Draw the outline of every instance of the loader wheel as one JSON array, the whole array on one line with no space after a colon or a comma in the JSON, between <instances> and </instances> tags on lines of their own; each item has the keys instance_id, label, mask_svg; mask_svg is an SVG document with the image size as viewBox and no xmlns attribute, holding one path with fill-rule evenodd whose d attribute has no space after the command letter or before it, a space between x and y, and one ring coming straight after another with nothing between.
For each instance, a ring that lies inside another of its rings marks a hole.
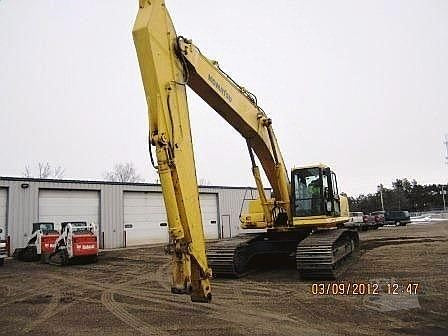
<instances>
[{"instance_id":1,"label":"loader wheel","mask_svg":"<svg viewBox=\"0 0 448 336\"><path fill-rule=\"evenodd\" d=\"M67 251L64 249L65 250L61 250L54 252L48 256L48 262L51 264L59 266L64 266L69 263L68 262L69 260Z\"/></svg>"},{"instance_id":2,"label":"loader wheel","mask_svg":"<svg viewBox=\"0 0 448 336\"><path fill-rule=\"evenodd\" d=\"M91 256L86 259L86 263L96 263L98 259L97 255L92 255L94 256Z\"/></svg>"},{"instance_id":3,"label":"loader wheel","mask_svg":"<svg viewBox=\"0 0 448 336\"><path fill-rule=\"evenodd\" d=\"M37 253L36 247L34 246L28 246L22 250L19 255L19 259L25 261L29 262L33 261L37 261L39 260L39 256Z\"/></svg>"},{"instance_id":4,"label":"loader wheel","mask_svg":"<svg viewBox=\"0 0 448 336\"><path fill-rule=\"evenodd\" d=\"M62 255L63 260L61 265L64 266L68 265L69 262L69 258L67 250L63 250L63 257Z\"/></svg>"},{"instance_id":5,"label":"loader wheel","mask_svg":"<svg viewBox=\"0 0 448 336\"><path fill-rule=\"evenodd\" d=\"M41 257L40 261L42 264L46 264L49 263L49 255L48 253L44 253L40 255L42 256Z\"/></svg>"}]
</instances>

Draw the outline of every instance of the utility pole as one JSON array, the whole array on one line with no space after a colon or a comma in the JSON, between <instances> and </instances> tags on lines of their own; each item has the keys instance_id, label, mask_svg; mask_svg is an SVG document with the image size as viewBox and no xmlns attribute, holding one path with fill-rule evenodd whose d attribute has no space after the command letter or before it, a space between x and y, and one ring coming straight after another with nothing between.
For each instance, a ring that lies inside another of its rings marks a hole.
<instances>
[{"instance_id":1,"label":"utility pole","mask_svg":"<svg viewBox=\"0 0 448 336\"><path fill-rule=\"evenodd\" d=\"M445 134L445 139L444 143L446 147L447 154L445 158L446 160L447 165L448 163L448 134ZM444 187L442 184L442 193L443 201L444 211L446 211L445 193L446 192L443 188Z\"/></svg>"},{"instance_id":2,"label":"utility pole","mask_svg":"<svg viewBox=\"0 0 448 336\"><path fill-rule=\"evenodd\" d=\"M446 190L444 190L444 185L442 185L441 188L442 188L442 192L443 204L444 211L446 211L446 207L445 196Z\"/></svg>"},{"instance_id":3,"label":"utility pole","mask_svg":"<svg viewBox=\"0 0 448 336\"><path fill-rule=\"evenodd\" d=\"M383 195L382 190L383 192L383 185L381 184L377 187L379 187L380 194L380 198L381 202L382 211L384 211L384 206Z\"/></svg>"},{"instance_id":4,"label":"utility pole","mask_svg":"<svg viewBox=\"0 0 448 336\"><path fill-rule=\"evenodd\" d=\"M448 163L448 134L445 134L445 138L444 143L446 147L447 154L445 158L446 160L447 165Z\"/></svg>"}]
</instances>

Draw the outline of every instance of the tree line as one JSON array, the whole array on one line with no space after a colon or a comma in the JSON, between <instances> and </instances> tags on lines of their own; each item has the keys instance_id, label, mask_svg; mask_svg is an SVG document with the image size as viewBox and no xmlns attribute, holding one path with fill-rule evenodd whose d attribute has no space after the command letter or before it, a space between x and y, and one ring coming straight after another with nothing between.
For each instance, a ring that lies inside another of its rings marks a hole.
<instances>
[{"instance_id":1,"label":"tree line","mask_svg":"<svg viewBox=\"0 0 448 336\"><path fill-rule=\"evenodd\" d=\"M135 165L131 162L124 162L122 163L117 163L110 169L103 172L102 177L105 181L129 183L136 183L145 182L145 180L137 171ZM65 169L60 166L55 167L48 162L38 162L36 167L26 164L21 176L28 178L57 179L63 179L65 174ZM208 186L212 184L208 179L199 177L198 184L202 186ZM157 178L151 183L160 183L159 179Z\"/></svg>"},{"instance_id":2,"label":"tree line","mask_svg":"<svg viewBox=\"0 0 448 336\"><path fill-rule=\"evenodd\" d=\"M368 194L362 194L357 197L349 197L349 201L350 211L360 211L368 213L382 209L381 200L381 193L382 193L384 208L386 210L407 210L411 212L419 212L443 209L442 187L446 194L447 185L434 184L422 185L415 180L410 181L406 178L401 179L396 179L392 184L392 188L386 188L380 184L376 193ZM446 201L448 202L448 195L445 194Z\"/></svg>"},{"instance_id":3,"label":"tree line","mask_svg":"<svg viewBox=\"0 0 448 336\"><path fill-rule=\"evenodd\" d=\"M102 176L104 180L108 181L117 182L127 182L131 183L144 182L144 180L140 174L138 174L137 170L132 162L127 162L123 163L116 163L112 169L104 171ZM63 179L65 174L65 169L60 166L54 167L48 162L38 162L35 168L27 164L22 172L22 176L28 178L57 179Z\"/></svg>"},{"instance_id":4,"label":"tree line","mask_svg":"<svg viewBox=\"0 0 448 336\"><path fill-rule=\"evenodd\" d=\"M415 179L410 181L406 178L401 179L396 179L392 184L392 188L386 188L382 185L379 186L376 193L362 194L356 197L348 197L349 203L350 211L360 211L368 213L382 209L381 198L381 193L385 210L407 210L411 212L419 212L443 209L442 185L436 184L421 185ZM103 179L107 181L136 183L137 182L144 182L144 180L137 170L132 162L118 163L112 168L103 173ZM50 178L60 179L64 178L65 169L60 166L54 167L48 162L39 162L34 170L27 164L22 174L25 177ZM203 186L212 184L206 178L200 178L198 183ZM447 187L445 184L444 189L445 193L447 192ZM153 183L160 183L157 178ZM445 195L448 205L448 194Z\"/></svg>"}]
</instances>

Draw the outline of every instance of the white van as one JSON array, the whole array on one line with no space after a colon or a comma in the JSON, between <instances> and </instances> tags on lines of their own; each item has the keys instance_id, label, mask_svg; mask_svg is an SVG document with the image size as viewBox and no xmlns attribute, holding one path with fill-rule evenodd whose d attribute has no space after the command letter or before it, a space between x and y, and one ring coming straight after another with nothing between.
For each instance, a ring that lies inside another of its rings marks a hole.
<instances>
[{"instance_id":1,"label":"white van","mask_svg":"<svg viewBox=\"0 0 448 336\"><path fill-rule=\"evenodd\" d=\"M349 212L349 221L344 224L345 227L354 228L358 228L362 227L364 223L363 216L364 216L363 212Z\"/></svg>"}]
</instances>

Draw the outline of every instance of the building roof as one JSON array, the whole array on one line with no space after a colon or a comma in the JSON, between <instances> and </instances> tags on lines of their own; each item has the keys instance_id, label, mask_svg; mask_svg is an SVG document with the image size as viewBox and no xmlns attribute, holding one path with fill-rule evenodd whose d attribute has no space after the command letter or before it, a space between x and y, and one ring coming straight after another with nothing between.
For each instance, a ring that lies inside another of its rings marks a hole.
<instances>
[{"instance_id":1,"label":"building roof","mask_svg":"<svg viewBox=\"0 0 448 336\"><path fill-rule=\"evenodd\" d=\"M91 184L116 185L141 186L151 186L159 187L162 186L158 183L138 183L122 182L118 182L95 180L84 180L62 179L54 179L38 178L18 177L4 176L0 176L0 181L8 181L31 182L38 182L61 183L68 183ZM233 186L211 185L198 185L199 188L227 189L251 189L256 190L256 187L246 186ZM265 188L266 190L270 190L272 188Z\"/></svg>"}]
</instances>

